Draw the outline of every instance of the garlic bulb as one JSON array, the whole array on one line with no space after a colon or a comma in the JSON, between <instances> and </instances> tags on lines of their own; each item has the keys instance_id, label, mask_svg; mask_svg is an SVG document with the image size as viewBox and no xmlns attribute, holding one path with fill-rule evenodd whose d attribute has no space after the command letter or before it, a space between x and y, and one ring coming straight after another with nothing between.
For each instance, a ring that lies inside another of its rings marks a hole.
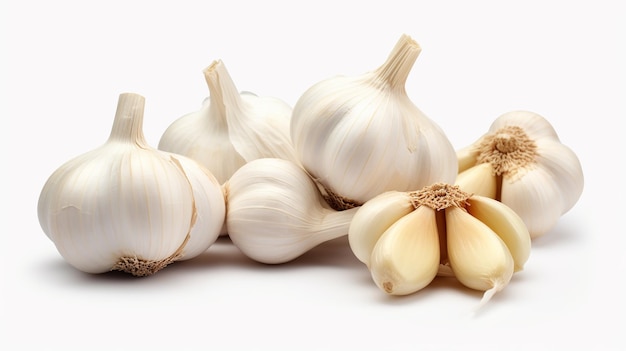
<instances>
[{"instance_id":1,"label":"garlic bulb","mask_svg":"<svg viewBox=\"0 0 626 351\"><path fill-rule=\"evenodd\" d=\"M117 269L138 276L149 276L175 261L193 258L203 252L217 239L225 217L225 199L220 185L213 175L193 160L177 155L160 151L147 145L142 129L145 98L137 94L125 93L120 95L111 134L106 143L65 163L50 176L42 189L38 203L38 218L43 231L54 243L59 252L69 264L82 271L90 273L102 273Z\"/></svg>"},{"instance_id":2,"label":"garlic bulb","mask_svg":"<svg viewBox=\"0 0 626 351\"><path fill-rule=\"evenodd\" d=\"M420 46L407 35L403 35L397 43L385 63L374 71L353 77L337 76L316 83L303 93L294 106L291 123L291 138L299 158L305 168L323 188L328 201L335 209L343 209L361 205L377 195L390 190L407 191L417 189L435 182L453 183L457 173L455 150L440 127L417 108L409 98L405 90L405 82L411 69L421 50Z\"/></svg>"},{"instance_id":3,"label":"garlic bulb","mask_svg":"<svg viewBox=\"0 0 626 351\"><path fill-rule=\"evenodd\" d=\"M443 183L436 183L416 191L408 192L390 191L375 197L361 206L353 217L348 233L349 244L356 257L367 266L376 285L388 294L403 295L413 293L425 287L438 275L447 275L449 271L464 285L473 289L485 291L481 304L489 300L494 293L504 288L510 280L514 272L522 270L530 255L531 243L530 235L523 221L516 213L501 202L486 197L464 193L459 187Z\"/></svg>"},{"instance_id":4,"label":"garlic bulb","mask_svg":"<svg viewBox=\"0 0 626 351\"><path fill-rule=\"evenodd\" d=\"M301 166L286 160L273 158L265 158L251 161L238 169L224 185L227 196L227 211L226 222L231 240L245 255L256 261L269 264L285 263L300 256L321 243L347 235L350 222L357 208L344 211L333 210L325 201L315 183Z\"/></svg>"},{"instance_id":5,"label":"garlic bulb","mask_svg":"<svg viewBox=\"0 0 626 351\"><path fill-rule=\"evenodd\" d=\"M177 119L166 129L159 142L158 149L183 155L195 160L212 172L222 185L242 165L254 159L268 157L282 158L298 162L289 135L289 126L292 109L286 102L273 97L261 97L249 92L239 93L223 62L217 59L203 71L210 93L198 111L189 113Z\"/></svg>"},{"instance_id":6,"label":"garlic bulb","mask_svg":"<svg viewBox=\"0 0 626 351\"><path fill-rule=\"evenodd\" d=\"M459 174L455 183L465 191L489 197L500 201L515 211L524 221L533 239L542 236L553 228L560 217L572 208L581 196L584 184L584 176L578 157L570 148L561 143L554 128L544 117L530 111L512 111L499 116L492 124L487 133L471 145L458 151Z\"/></svg>"}]
</instances>

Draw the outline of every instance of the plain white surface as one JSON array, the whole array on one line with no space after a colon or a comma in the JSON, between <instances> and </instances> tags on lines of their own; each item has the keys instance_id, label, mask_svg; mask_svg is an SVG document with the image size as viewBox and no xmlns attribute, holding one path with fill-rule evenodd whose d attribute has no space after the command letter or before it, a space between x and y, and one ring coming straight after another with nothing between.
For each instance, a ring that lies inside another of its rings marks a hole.
<instances>
[{"instance_id":1,"label":"plain white surface","mask_svg":"<svg viewBox=\"0 0 626 351\"><path fill-rule=\"evenodd\" d=\"M166 2L130 1L85 2L73 1L4 1L0 4L2 91L3 212L1 225L4 266L1 283L0 346L3 350L411 350L509 350L624 349L624 227L617 224L623 219L623 129L626 95L624 13L618 1L432 2L398 1L371 2L191 1ZM406 83L410 99L445 130L455 147L463 147L482 134L499 114L515 109L533 110L551 121L563 141L579 155L586 177L585 191L577 204L547 236L535 241L528 265L475 317L468 316L482 294L463 288L452 279L438 279L421 292L404 298L386 297L372 282L365 267L353 257L343 238L323 245L290 264L268 267L245 258L225 239L196 260L176 263L150 278L134 279L121 274L87 275L67 266L39 226L35 209L39 193L47 177L68 159L98 146L108 138L119 93L134 92L146 96L145 136L155 147L161 134L175 118L197 109L208 92L201 70L216 59L222 59L239 89L279 97L292 105L309 85L335 74L359 74L380 66L402 32L419 41L423 49Z\"/></svg>"}]
</instances>

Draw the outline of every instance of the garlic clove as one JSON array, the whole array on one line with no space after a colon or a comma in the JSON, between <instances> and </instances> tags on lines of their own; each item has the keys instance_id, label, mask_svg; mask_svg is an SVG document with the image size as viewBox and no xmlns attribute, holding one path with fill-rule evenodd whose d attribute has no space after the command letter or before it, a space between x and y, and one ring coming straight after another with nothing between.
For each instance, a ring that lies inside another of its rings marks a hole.
<instances>
[{"instance_id":1,"label":"garlic clove","mask_svg":"<svg viewBox=\"0 0 626 351\"><path fill-rule=\"evenodd\" d=\"M462 190L472 194L495 198L497 195L497 189L498 185L496 176L492 166L490 163L482 163L466 170L458 174L455 182Z\"/></svg>"},{"instance_id":2,"label":"garlic clove","mask_svg":"<svg viewBox=\"0 0 626 351\"><path fill-rule=\"evenodd\" d=\"M272 158L263 158L249 162L236 171L226 183L227 202L226 221L229 236L234 244L248 257L261 263L274 264L284 263L295 259L321 243L347 235L350 222L358 208L342 211L332 210L325 201L315 183L301 166L287 160Z\"/></svg>"},{"instance_id":3,"label":"garlic clove","mask_svg":"<svg viewBox=\"0 0 626 351\"><path fill-rule=\"evenodd\" d=\"M495 133L508 127L517 127L521 128L530 140L536 140L546 138L556 142L560 142L558 135L551 123L542 116L536 113L522 110L511 111L501 115L493 121L488 130L488 134Z\"/></svg>"},{"instance_id":4,"label":"garlic clove","mask_svg":"<svg viewBox=\"0 0 626 351\"><path fill-rule=\"evenodd\" d=\"M477 163L478 152L471 145L466 147L459 149L456 153L458 164L458 173L461 173L473 166Z\"/></svg>"},{"instance_id":5,"label":"garlic clove","mask_svg":"<svg viewBox=\"0 0 626 351\"><path fill-rule=\"evenodd\" d=\"M348 235L349 243L352 251L359 260L369 266L369 263L373 248L380 237L393 223L414 210L410 197L407 192L390 191L382 194L370 200L360 207L354 216L349 227Z\"/></svg>"},{"instance_id":6,"label":"garlic clove","mask_svg":"<svg viewBox=\"0 0 626 351\"><path fill-rule=\"evenodd\" d=\"M195 257L206 251L217 239L221 232L225 219L225 213L226 209L225 198L221 185L213 174L195 161L191 159L177 154L165 153L178 163L190 183L193 194L194 211L193 226L189 234L189 240L182 252L179 260L187 260Z\"/></svg>"},{"instance_id":7,"label":"garlic clove","mask_svg":"<svg viewBox=\"0 0 626 351\"><path fill-rule=\"evenodd\" d=\"M435 277L439 269L440 257L439 240L435 210L426 206L421 206L398 220L386 230L377 242L372 252L370 263L370 269L373 279L377 286L387 293L393 295L404 295L413 293L427 286Z\"/></svg>"},{"instance_id":8,"label":"garlic clove","mask_svg":"<svg viewBox=\"0 0 626 351\"><path fill-rule=\"evenodd\" d=\"M493 230L505 243L513 258L515 264L514 269L515 272L522 270L530 255L531 249L531 238L527 228L524 222L511 208L496 200L482 196L474 195L467 200L469 204L466 209L469 213Z\"/></svg>"},{"instance_id":9,"label":"garlic clove","mask_svg":"<svg viewBox=\"0 0 626 351\"><path fill-rule=\"evenodd\" d=\"M543 168L536 167L526 171L523 176L511 179L510 177L503 177L502 182L501 201L517 213L524 221L532 238L540 237L554 227L561 215L564 201L559 187L555 182L550 173Z\"/></svg>"},{"instance_id":10,"label":"garlic clove","mask_svg":"<svg viewBox=\"0 0 626 351\"><path fill-rule=\"evenodd\" d=\"M510 281L514 272L514 260L505 242L488 226L461 208L453 206L445 209L447 236L447 246L450 265L457 279L467 287L485 292L481 301L480 306L485 303L497 292L503 289Z\"/></svg>"},{"instance_id":11,"label":"garlic clove","mask_svg":"<svg viewBox=\"0 0 626 351\"><path fill-rule=\"evenodd\" d=\"M576 154L570 148L566 147L562 144L543 140L537 140L538 156L536 160L538 165L549 173L554 186L558 187L562 202L561 211L559 215L562 215L569 211L577 202L581 195L584 187L584 179L582 167Z\"/></svg>"}]
</instances>

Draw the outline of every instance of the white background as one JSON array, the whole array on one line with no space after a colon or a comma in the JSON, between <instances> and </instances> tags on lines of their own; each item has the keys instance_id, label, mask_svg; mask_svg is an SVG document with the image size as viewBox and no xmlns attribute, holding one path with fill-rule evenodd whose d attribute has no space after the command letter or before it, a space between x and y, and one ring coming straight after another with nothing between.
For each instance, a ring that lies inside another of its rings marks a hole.
<instances>
[{"instance_id":1,"label":"white background","mask_svg":"<svg viewBox=\"0 0 626 351\"><path fill-rule=\"evenodd\" d=\"M371 350L544 350L565 349L624 350L624 279L626 274L624 228L617 225L624 217L623 141L626 95L624 13L618 1L445 1L313 2L262 1L89 1L3 1L0 5L2 153L2 255L0 348L7 350ZM239 89L282 98L293 106L301 93L313 83L336 74L360 74L380 66L403 32L418 40L423 49L406 83L410 99L445 130L455 147L463 147L481 135L499 114L518 108L540 113L552 123L562 140L578 154L585 172L585 191L576 206L544 237L535 241L527 267L475 317L468 317L482 294L466 289L452 279L438 279L421 292L404 298L391 298L375 287L366 268L353 257L344 239L324 244L291 263L268 267L248 259L224 239L193 261L175 263L150 278L134 279L122 274L87 275L68 266L39 227L36 211L37 198L47 177L66 160L101 145L109 135L119 93L132 91L146 97L144 129L149 144L156 146L162 132L175 119L198 108L209 90L200 71L214 60L222 59Z\"/></svg>"}]
</instances>

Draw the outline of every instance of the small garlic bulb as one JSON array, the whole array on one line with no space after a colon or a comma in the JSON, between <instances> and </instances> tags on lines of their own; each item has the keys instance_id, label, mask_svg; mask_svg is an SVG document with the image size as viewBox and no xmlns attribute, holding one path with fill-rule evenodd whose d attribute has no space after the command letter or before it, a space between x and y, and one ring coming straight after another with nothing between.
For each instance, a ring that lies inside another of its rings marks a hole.
<instances>
[{"instance_id":1,"label":"small garlic bulb","mask_svg":"<svg viewBox=\"0 0 626 351\"><path fill-rule=\"evenodd\" d=\"M106 143L65 163L50 176L42 189L38 203L38 218L43 231L54 243L59 252L69 264L82 271L90 273L102 273L114 270L124 271L136 276L152 275L174 261L190 259L205 251L217 239L225 217L225 201L221 186L212 174L194 161L185 157L157 150L146 143L142 129L145 98L137 94L125 93L120 95L111 134Z\"/></svg>"},{"instance_id":2,"label":"small garlic bulb","mask_svg":"<svg viewBox=\"0 0 626 351\"><path fill-rule=\"evenodd\" d=\"M334 208L343 209L361 205L377 195L390 190L407 191L417 189L435 182L453 182L457 173L457 167L454 148L440 127L417 108L407 95L405 88L406 79L421 50L420 46L407 35L402 35L385 63L374 71L353 77L337 76L316 83L303 93L294 106L291 124L291 138L299 158L305 168L323 188L328 201Z\"/></svg>"},{"instance_id":3,"label":"small garlic bulb","mask_svg":"<svg viewBox=\"0 0 626 351\"><path fill-rule=\"evenodd\" d=\"M397 295L407 295L424 288L438 275L454 275L464 286L485 292L481 304L487 302L494 293L504 288L509 282L514 272L522 270L530 255L531 243L530 235L523 221L516 213L501 202L486 197L464 193L459 187L443 183L436 183L416 191L408 192L390 191L375 197L361 206L353 217L348 232L349 244L355 256L367 266L376 285L388 294Z\"/></svg>"},{"instance_id":4,"label":"small garlic bulb","mask_svg":"<svg viewBox=\"0 0 626 351\"><path fill-rule=\"evenodd\" d=\"M471 145L458 151L459 174L455 183L465 191L499 200L515 211L524 221L532 237L537 238L551 230L556 224L559 218L574 206L582 194L584 183L584 176L578 157L570 148L561 143L554 128L544 117L530 111L512 111L502 115L493 122L487 133Z\"/></svg>"},{"instance_id":5,"label":"small garlic bulb","mask_svg":"<svg viewBox=\"0 0 626 351\"><path fill-rule=\"evenodd\" d=\"M177 119L166 129L159 142L158 149L183 155L195 160L212 172L222 185L242 165L254 159L268 157L282 158L298 162L289 135L289 127L292 109L286 102L273 97L261 97L249 92L239 93L222 60L216 60L203 71L210 93L198 111L189 113Z\"/></svg>"},{"instance_id":6,"label":"small garlic bulb","mask_svg":"<svg viewBox=\"0 0 626 351\"><path fill-rule=\"evenodd\" d=\"M315 183L301 166L287 160L272 158L265 158L251 161L238 169L224 185L227 196L227 213L226 220L229 235L234 245L250 258L261 263L276 264L288 262L302 255L321 243L347 235L350 222L357 208L344 211L333 210L325 201Z\"/></svg>"}]
</instances>

